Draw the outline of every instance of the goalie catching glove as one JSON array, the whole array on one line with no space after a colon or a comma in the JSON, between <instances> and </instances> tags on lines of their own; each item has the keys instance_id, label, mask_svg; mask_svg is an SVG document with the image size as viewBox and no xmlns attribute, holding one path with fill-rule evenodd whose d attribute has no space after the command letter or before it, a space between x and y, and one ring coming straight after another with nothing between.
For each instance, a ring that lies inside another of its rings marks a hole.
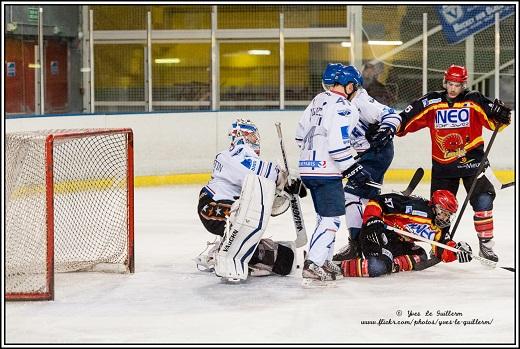
<instances>
[{"instance_id":1,"label":"goalie catching glove","mask_svg":"<svg viewBox=\"0 0 520 349\"><path fill-rule=\"evenodd\" d=\"M495 99L491 108L491 112L489 116L492 119L501 124L508 125L510 124L511 120L511 109L505 106L503 102L496 98Z\"/></svg>"}]
</instances>

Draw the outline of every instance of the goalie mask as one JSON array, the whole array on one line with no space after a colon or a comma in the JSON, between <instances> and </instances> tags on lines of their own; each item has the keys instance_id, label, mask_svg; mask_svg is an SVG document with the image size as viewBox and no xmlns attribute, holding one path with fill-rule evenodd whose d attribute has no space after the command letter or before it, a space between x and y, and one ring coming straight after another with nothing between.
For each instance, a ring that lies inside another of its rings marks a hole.
<instances>
[{"instance_id":1,"label":"goalie mask","mask_svg":"<svg viewBox=\"0 0 520 349\"><path fill-rule=\"evenodd\" d=\"M431 202L434 207L435 219L435 223L438 227L443 228L450 226L452 217L457 211L458 207L458 203L456 198L450 191L446 190L436 190L432 196Z\"/></svg>"},{"instance_id":2,"label":"goalie mask","mask_svg":"<svg viewBox=\"0 0 520 349\"><path fill-rule=\"evenodd\" d=\"M232 123L232 127L229 133L229 135L232 144L237 144L246 143L254 150L257 155L260 155L260 137L258 129L256 125L249 120L242 119L238 119Z\"/></svg>"}]
</instances>

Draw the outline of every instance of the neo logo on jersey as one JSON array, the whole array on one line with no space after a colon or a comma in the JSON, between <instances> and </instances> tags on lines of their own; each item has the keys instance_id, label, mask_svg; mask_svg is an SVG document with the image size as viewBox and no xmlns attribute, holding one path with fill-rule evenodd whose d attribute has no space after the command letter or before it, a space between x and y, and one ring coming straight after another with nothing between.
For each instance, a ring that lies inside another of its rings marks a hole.
<instances>
[{"instance_id":1,"label":"neo logo on jersey","mask_svg":"<svg viewBox=\"0 0 520 349\"><path fill-rule=\"evenodd\" d=\"M467 127L470 125L470 112L469 108L462 108L460 109L444 109L436 111L435 122L435 129L445 129Z\"/></svg>"}]
</instances>

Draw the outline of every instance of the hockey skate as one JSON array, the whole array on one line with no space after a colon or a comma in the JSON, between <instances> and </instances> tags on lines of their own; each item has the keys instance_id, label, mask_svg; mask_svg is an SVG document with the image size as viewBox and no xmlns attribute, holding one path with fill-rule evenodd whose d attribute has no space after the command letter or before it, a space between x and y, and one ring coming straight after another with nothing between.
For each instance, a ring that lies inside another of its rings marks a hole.
<instances>
[{"instance_id":1,"label":"hockey skate","mask_svg":"<svg viewBox=\"0 0 520 349\"><path fill-rule=\"evenodd\" d=\"M361 257L361 253L359 244L358 240L354 240L349 237L348 240L348 245L347 245L343 247L333 256L332 261L340 261L358 258L359 257Z\"/></svg>"},{"instance_id":2,"label":"hockey skate","mask_svg":"<svg viewBox=\"0 0 520 349\"><path fill-rule=\"evenodd\" d=\"M327 272L334 275L335 276L335 280L339 280L343 278L343 275L340 267L331 261L328 260L327 259L322 267L326 272Z\"/></svg>"},{"instance_id":3,"label":"hockey skate","mask_svg":"<svg viewBox=\"0 0 520 349\"><path fill-rule=\"evenodd\" d=\"M336 287L335 281L336 279L336 275L325 270L324 268L320 267L311 261L309 260L305 260L302 275L302 285L304 288L325 287Z\"/></svg>"},{"instance_id":4,"label":"hockey skate","mask_svg":"<svg viewBox=\"0 0 520 349\"><path fill-rule=\"evenodd\" d=\"M494 242L492 239L479 239L479 248L480 246L479 256L485 258L494 262L498 262L498 257L493 250Z\"/></svg>"},{"instance_id":5,"label":"hockey skate","mask_svg":"<svg viewBox=\"0 0 520 349\"><path fill-rule=\"evenodd\" d=\"M221 239L217 236L213 242L206 241L207 246L204 251L201 252L198 256L193 259L196 263L198 271L210 272L214 272L215 268L215 257L221 242ZM206 255L205 253L208 249L209 247L209 250Z\"/></svg>"}]
</instances>

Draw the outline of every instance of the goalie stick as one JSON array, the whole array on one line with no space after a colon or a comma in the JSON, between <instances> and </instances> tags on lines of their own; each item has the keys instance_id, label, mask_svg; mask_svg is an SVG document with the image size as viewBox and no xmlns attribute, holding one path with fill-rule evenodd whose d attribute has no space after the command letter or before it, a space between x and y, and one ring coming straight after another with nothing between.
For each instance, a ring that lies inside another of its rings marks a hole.
<instances>
[{"instance_id":1,"label":"goalie stick","mask_svg":"<svg viewBox=\"0 0 520 349\"><path fill-rule=\"evenodd\" d=\"M291 211L296 232L296 238L294 242L297 248L304 247L307 243L307 235L304 223L303 218L301 207L298 194L289 194ZM288 183L290 186L292 182L290 174L284 145L281 127L281 122L275 123L277 131L281 150L285 168L287 172L288 176Z\"/></svg>"},{"instance_id":2,"label":"goalie stick","mask_svg":"<svg viewBox=\"0 0 520 349\"><path fill-rule=\"evenodd\" d=\"M386 229L391 230L397 233L411 238L417 240L428 243L453 252L457 253L461 252L461 250L439 242L432 240L427 239L423 237L407 231L394 227L388 225L384 225ZM478 260L483 264L490 267L495 268L497 267L497 262L492 261L480 256L467 251L464 251L471 255L474 260ZM509 267L499 267L509 271L515 272L515 268ZM439 261L440 263L440 258L436 257ZM421 269L416 270L422 270L426 268Z\"/></svg>"}]
</instances>

